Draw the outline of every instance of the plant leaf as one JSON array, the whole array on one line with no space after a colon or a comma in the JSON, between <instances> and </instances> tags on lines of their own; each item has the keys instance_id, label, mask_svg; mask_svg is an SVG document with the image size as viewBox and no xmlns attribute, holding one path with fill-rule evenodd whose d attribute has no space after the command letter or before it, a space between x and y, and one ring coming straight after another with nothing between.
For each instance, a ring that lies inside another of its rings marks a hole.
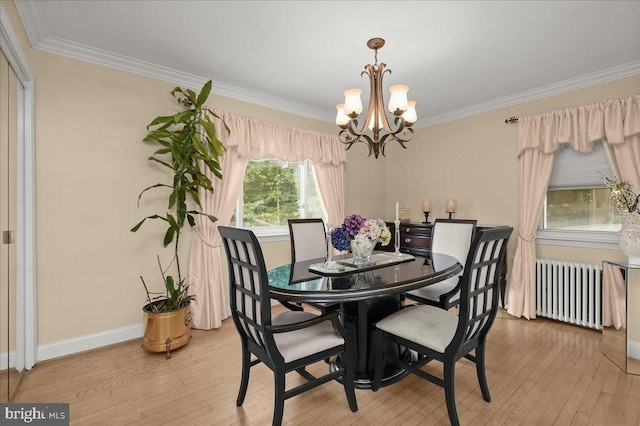
<instances>
[{"instance_id":1,"label":"plant leaf","mask_svg":"<svg viewBox=\"0 0 640 426\"><path fill-rule=\"evenodd\" d=\"M209 96L212 86L212 80L209 80L209 81L205 83L199 94L195 103L195 107L198 109L204 104Z\"/></svg>"}]
</instances>

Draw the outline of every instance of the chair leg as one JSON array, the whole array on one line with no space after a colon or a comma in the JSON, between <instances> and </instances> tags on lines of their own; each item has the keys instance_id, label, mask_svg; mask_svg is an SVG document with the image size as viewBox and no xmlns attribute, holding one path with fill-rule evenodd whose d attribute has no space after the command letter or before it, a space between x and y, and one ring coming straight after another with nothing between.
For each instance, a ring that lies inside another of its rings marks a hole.
<instances>
[{"instance_id":1,"label":"chair leg","mask_svg":"<svg viewBox=\"0 0 640 426\"><path fill-rule=\"evenodd\" d=\"M274 372L275 391L274 400L274 413L272 425L275 426L280 426L282 422L283 417L283 413L285 398L285 373Z\"/></svg>"},{"instance_id":2,"label":"chair leg","mask_svg":"<svg viewBox=\"0 0 640 426\"><path fill-rule=\"evenodd\" d=\"M444 360L444 371L445 393L446 404L450 422L452 426L459 426L459 422L457 414L455 398L454 385L455 360Z\"/></svg>"},{"instance_id":3,"label":"chair leg","mask_svg":"<svg viewBox=\"0 0 640 426\"><path fill-rule=\"evenodd\" d=\"M241 382L239 391L236 403L237 406L241 406L245 398L248 387L251 365L251 352L247 349L245 344L243 342L242 349L242 365Z\"/></svg>"},{"instance_id":4,"label":"chair leg","mask_svg":"<svg viewBox=\"0 0 640 426\"><path fill-rule=\"evenodd\" d=\"M354 381L354 355L355 351L353 339L353 334L345 339L345 349L341 360L344 367L343 383L349 406L352 412L357 412L358 408L355 394Z\"/></svg>"},{"instance_id":5,"label":"chair leg","mask_svg":"<svg viewBox=\"0 0 640 426\"><path fill-rule=\"evenodd\" d=\"M385 347L383 339L383 332L380 330L374 330L372 334L372 348L374 355L374 377L371 386L372 391L376 392L379 390L385 366Z\"/></svg>"},{"instance_id":6,"label":"chair leg","mask_svg":"<svg viewBox=\"0 0 640 426\"><path fill-rule=\"evenodd\" d=\"M485 343L483 342L478 345L475 351L476 361L475 360L477 374L483 397L485 401L490 402L491 398L488 387L486 379L485 366Z\"/></svg>"}]
</instances>

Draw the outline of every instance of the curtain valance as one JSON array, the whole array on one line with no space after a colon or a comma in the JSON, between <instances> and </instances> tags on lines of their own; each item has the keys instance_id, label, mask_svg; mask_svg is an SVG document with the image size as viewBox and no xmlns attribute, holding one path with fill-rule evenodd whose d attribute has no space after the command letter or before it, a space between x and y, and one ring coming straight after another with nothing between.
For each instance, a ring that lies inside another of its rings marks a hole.
<instances>
[{"instance_id":1,"label":"curtain valance","mask_svg":"<svg viewBox=\"0 0 640 426\"><path fill-rule=\"evenodd\" d=\"M223 119L230 128L232 137L224 142L228 151L235 151L239 157L263 158L268 156L275 157L285 161L298 161L306 159L312 160L315 164L338 165L346 163L346 154L343 145L336 136L330 135L315 131L295 128L266 121L257 118L239 115L225 111L214 109L213 112ZM221 126L219 131L223 132Z\"/></svg>"},{"instance_id":2,"label":"curtain valance","mask_svg":"<svg viewBox=\"0 0 640 426\"><path fill-rule=\"evenodd\" d=\"M541 114L526 116L519 118L518 128L519 136L519 158L526 149L538 149L547 154L555 152L559 143L569 143L573 149L582 152L590 152L594 142L598 140L606 141L611 145L621 144L625 142L625 138L630 138L640 144L640 93L628 97L604 101L572 108L561 109Z\"/></svg>"}]
</instances>

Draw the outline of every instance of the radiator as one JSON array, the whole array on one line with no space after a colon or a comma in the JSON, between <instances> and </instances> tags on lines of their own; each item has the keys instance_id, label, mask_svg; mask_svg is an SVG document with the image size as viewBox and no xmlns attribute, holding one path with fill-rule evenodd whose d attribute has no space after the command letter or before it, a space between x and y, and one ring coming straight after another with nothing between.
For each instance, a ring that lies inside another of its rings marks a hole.
<instances>
[{"instance_id":1,"label":"radiator","mask_svg":"<svg viewBox=\"0 0 640 426\"><path fill-rule=\"evenodd\" d=\"M596 329L602 329L602 303L601 266L597 265L554 261L537 259L536 266L537 315Z\"/></svg>"}]
</instances>

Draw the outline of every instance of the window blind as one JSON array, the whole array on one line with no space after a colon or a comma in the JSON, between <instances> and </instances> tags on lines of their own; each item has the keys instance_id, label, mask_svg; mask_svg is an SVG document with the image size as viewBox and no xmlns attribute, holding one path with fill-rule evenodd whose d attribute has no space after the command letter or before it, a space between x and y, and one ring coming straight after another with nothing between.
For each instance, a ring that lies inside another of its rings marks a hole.
<instances>
[{"instance_id":1,"label":"window blind","mask_svg":"<svg viewBox=\"0 0 640 426\"><path fill-rule=\"evenodd\" d=\"M576 151L567 144L562 144L555 153L552 173L548 188L551 189L573 189L606 187L599 173L610 176L613 175L602 143L598 141L594 143L592 151L588 153L583 153Z\"/></svg>"}]
</instances>

